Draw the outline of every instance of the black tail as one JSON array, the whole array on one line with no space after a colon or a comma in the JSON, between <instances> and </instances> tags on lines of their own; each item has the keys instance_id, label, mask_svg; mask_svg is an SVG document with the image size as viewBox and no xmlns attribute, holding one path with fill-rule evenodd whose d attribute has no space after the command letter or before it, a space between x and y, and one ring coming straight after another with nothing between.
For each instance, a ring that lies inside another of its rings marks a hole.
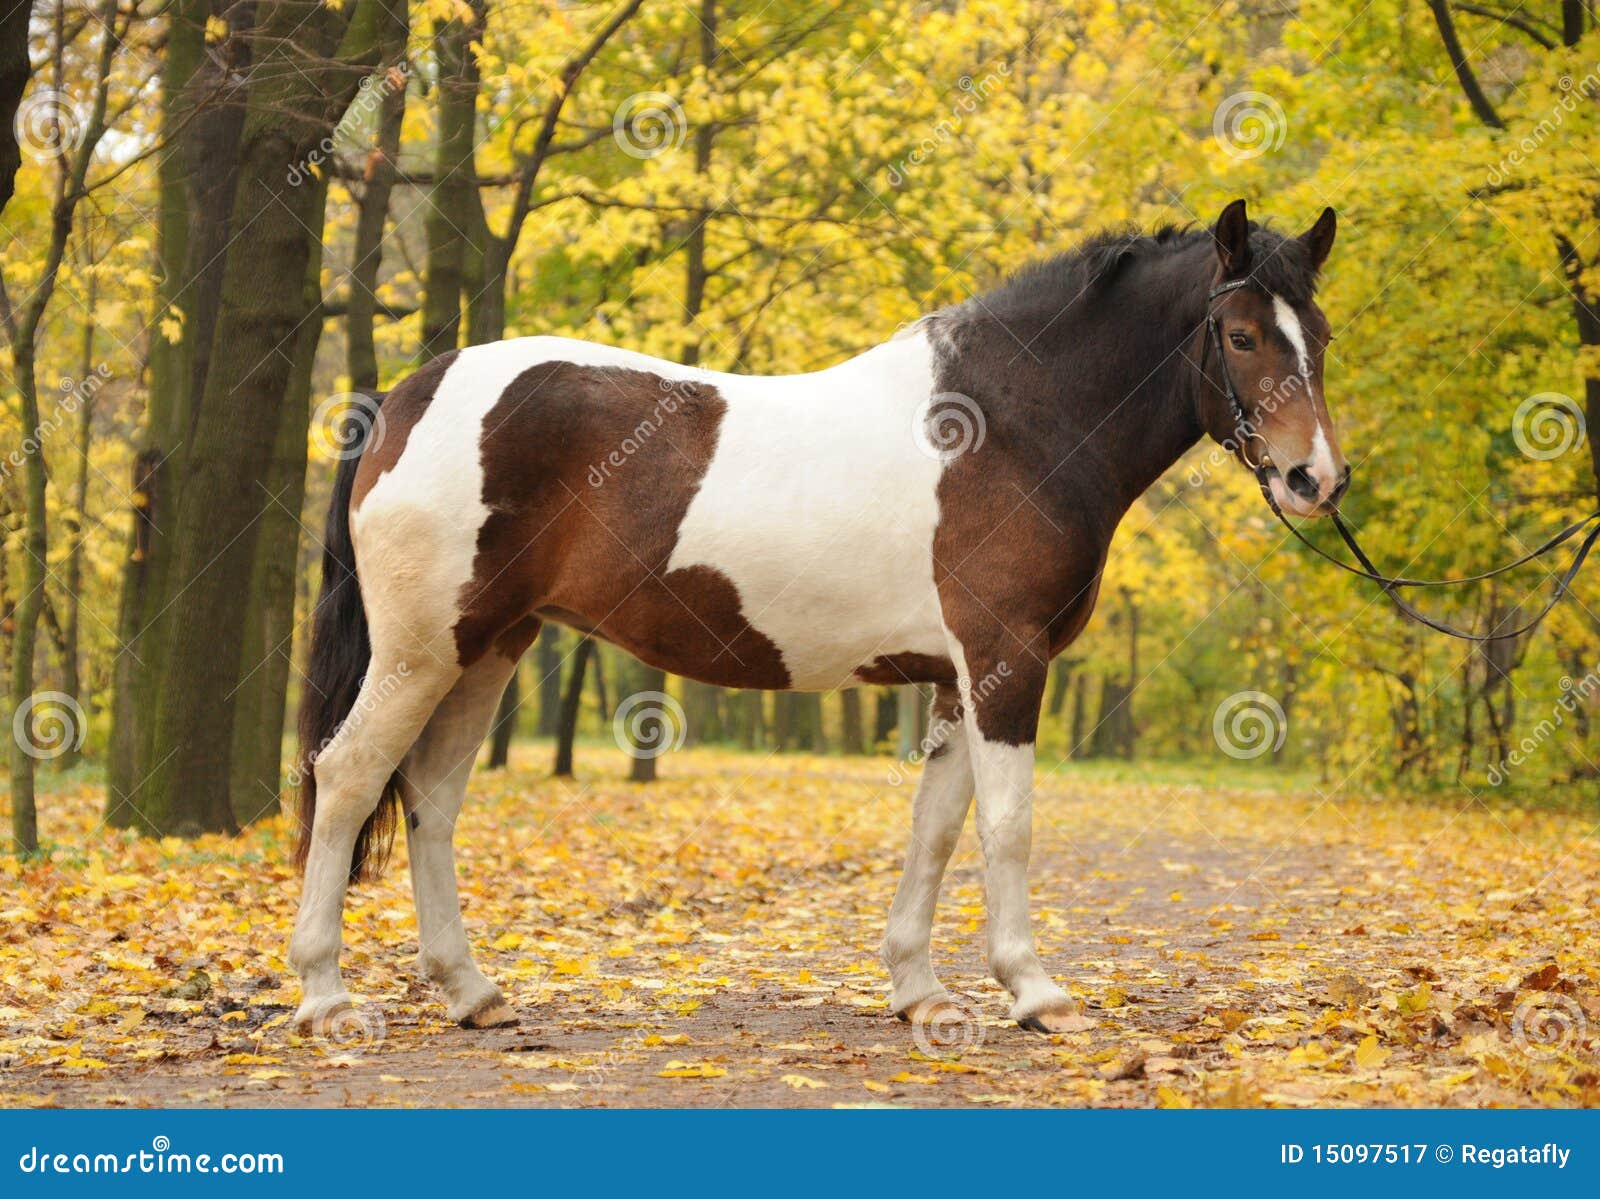
<instances>
[{"instance_id":1,"label":"black tail","mask_svg":"<svg viewBox=\"0 0 1600 1199\"><path fill-rule=\"evenodd\" d=\"M379 392L349 414L339 443L343 457L338 466L325 529L321 590L314 613L308 672L298 716L299 758L298 838L295 855L296 865L303 870L309 853L317 798L316 760L354 707L371 654L367 621L356 575L356 565L349 527L349 509L362 450L384 396ZM366 820L356 840L350 868L350 881L377 878L388 860L397 823L399 793L397 776L390 778L372 815Z\"/></svg>"}]
</instances>

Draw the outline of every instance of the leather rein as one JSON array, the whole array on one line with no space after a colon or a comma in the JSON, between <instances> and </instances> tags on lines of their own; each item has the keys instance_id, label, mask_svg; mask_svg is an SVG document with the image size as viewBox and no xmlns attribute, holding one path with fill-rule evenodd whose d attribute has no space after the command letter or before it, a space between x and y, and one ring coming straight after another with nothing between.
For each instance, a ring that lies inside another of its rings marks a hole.
<instances>
[{"instance_id":1,"label":"leather rein","mask_svg":"<svg viewBox=\"0 0 1600 1199\"><path fill-rule=\"evenodd\" d=\"M1285 516L1273 495L1270 482L1275 467L1265 452L1254 462L1247 451L1251 441L1258 436L1248 418L1228 369L1215 309L1215 300L1246 285L1248 280L1240 279L1219 284L1207 295L1206 338L1200 373L1215 386L1216 382L1205 369L1206 355L1215 352L1221 379L1221 390L1230 405L1236 452L1253 475L1272 512L1297 540L1322 558L1353 575L1375 582L1404 616L1434 630L1469 642L1482 643L1513 639L1536 628L1564 596L1600 536L1600 510L1568 525L1539 547L1502 566L1470 576L1432 580L1386 575L1375 566L1337 510L1330 514L1331 523L1360 566L1353 566L1319 547ZM1587 527L1565 571L1559 576L1553 594L1534 617L1512 631L1480 633L1453 627L1416 610L1400 593L1403 589L1459 586L1487 580L1538 559L1578 536Z\"/></svg>"}]
</instances>

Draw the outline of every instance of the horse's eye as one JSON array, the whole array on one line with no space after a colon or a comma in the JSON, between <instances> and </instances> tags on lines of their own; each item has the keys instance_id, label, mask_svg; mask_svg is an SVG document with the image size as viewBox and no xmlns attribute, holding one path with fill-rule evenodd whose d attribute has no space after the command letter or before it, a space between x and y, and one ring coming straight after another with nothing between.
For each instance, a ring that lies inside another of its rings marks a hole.
<instances>
[{"instance_id":1,"label":"horse's eye","mask_svg":"<svg viewBox=\"0 0 1600 1199\"><path fill-rule=\"evenodd\" d=\"M1230 343L1236 350L1245 351L1254 350L1255 342L1247 335L1238 331L1234 331L1230 333Z\"/></svg>"}]
</instances>

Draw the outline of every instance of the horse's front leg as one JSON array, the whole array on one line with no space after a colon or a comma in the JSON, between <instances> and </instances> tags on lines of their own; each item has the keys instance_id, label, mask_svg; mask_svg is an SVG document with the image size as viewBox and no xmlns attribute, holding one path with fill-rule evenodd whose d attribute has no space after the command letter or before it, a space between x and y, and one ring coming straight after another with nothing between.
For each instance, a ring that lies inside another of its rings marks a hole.
<instances>
[{"instance_id":1,"label":"horse's front leg","mask_svg":"<svg viewBox=\"0 0 1600 1199\"><path fill-rule=\"evenodd\" d=\"M994 655L974 655L968 662L961 689L977 795L977 827L984 856L987 912L987 950L991 973L1015 998L1009 1016L1024 1027L1040 1031L1064 1031L1077 1012L1071 1000L1045 970L1036 953L1029 912L1028 867L1031 848L1032 804L1035 740L1048 663L1043 654L1021 652L1019 661Z\"/></svg>"},{"instance_id":2,"label":"horse's front leg","mask_svg":"<svg viewBox=\"0 0 1600 1199\"><path fill-rule=\"evenodd\" d=\"M913 825L904 868L889 915L881 956L891 975L891 1011L914 1023L936 1020L951 999L932 970L930 948L932 924L941 884L950 857L959 839L973 793L972 766L956 688L942 685L936 693L926 761L913 803Z\"/></svg>"}]
</instances>

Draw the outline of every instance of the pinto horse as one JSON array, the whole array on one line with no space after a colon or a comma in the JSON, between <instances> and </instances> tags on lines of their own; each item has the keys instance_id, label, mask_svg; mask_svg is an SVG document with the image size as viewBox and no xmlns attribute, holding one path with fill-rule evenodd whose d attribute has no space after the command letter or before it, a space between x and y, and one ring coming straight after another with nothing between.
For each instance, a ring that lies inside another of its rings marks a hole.
<instances>
[{"instance_id":1,"label":"pinto horse","mask_svg":"<svg viewBox=\"0 0 1600 1199\"><path fill-rule=\"evenodd\" d=\"M381 417L337 471L301 722L303 891L289 958L304 984L297 1024L314 1029L349 1004L338 967L346 883L382 864L400 807L408 836L423 972L445 991L451 1019L472 1028L515 1021L500 991L475 965L460 914L451 840L475 758L515 664L548 619L599 637L668 672L726 687L805 690L914 681L935 686L936 737L914 797L911 841L883 941L894 1012L914 1022L943 1019L952 1002L931 968L930 935L938 889L974 794L985 872L988 967L1014 999L1009 1016L1029 1029L1059 1031L1075 1011L1036 955L1027 904L1034 741L1048 665L1086 626L1115 528L1132 503L1206 433L1255 471L1284 512L1307 517L1331 512L1349 480L1322 394L1328 325L1312 294L1336 231L1331 208L1303 235L1289 238L1249 221L1242 199L1226 207L1213 228L1101 237L1014 276L993 292L926 317L889 341L822 372L765 378L718 373L580 341L540 335L461 349L427 363L382 398Z\"/></svg>"}]
</instances>

